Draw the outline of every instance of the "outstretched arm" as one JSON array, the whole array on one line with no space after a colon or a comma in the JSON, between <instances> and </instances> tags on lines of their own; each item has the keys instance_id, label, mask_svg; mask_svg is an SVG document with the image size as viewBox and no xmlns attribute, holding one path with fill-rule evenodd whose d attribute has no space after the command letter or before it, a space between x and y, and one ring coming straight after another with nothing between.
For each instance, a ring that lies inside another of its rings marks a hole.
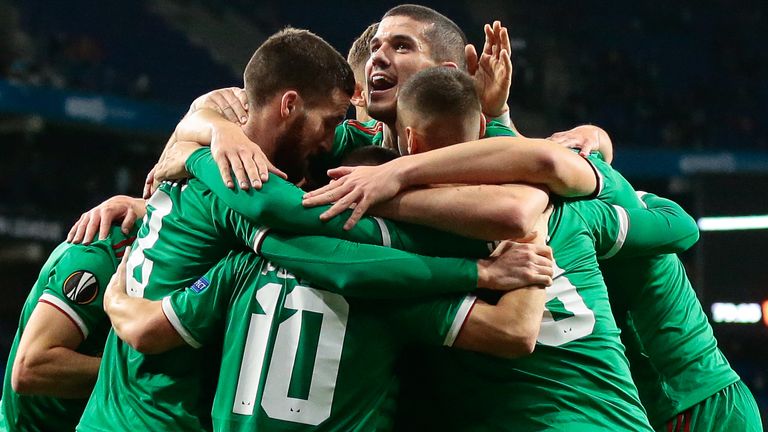
<instances>
[{"instance_id":1,"label":"outstretched arm","mask_svg":"<svg viewBox=\"0 0 768 432\"><path fill-rule=\"evenodd\" d=\"M421 297L432 294L459 292L465 293L480 288L506 291L534 284L550 285L552 274L551 250L544 244L533 244L506 242L505 247L488 258L476 261L464 259L426 257L384 247L349 242L332 238L315 236L297 236L283 233L262 231L257 235L256 252L278 265L287 269L298 276L309 280L326 290L353 297L386 299L395 298Z\"/></svg>"},{"instance_id":2,"label":"outstretched arm","mask_svg":"<svg viewBox=\"0 0 768 432\"><path fill-rule=\"evenodd\" d=\"M523 182L544 185L555 194L563 196L585 196L594 193L597 186L596 174L589 163L578 155L550 141L515 137L496 137L459 144L419 154L402 157L377 167L342 167L330 171L331 175L338 179L329 185L305 195L304 206L313 206L335 202L331 209L323 215L325 219L334 217L354 204L356 206L348 225L352 225L370 206L390 199L401 191L413 186L446 183L497 184Z\"/></svg>"},{"instance_id":3,"label":"outstretched arm","mask_svg":"<svg viewBox=\"0 0 768 432\"><path fill-rule=\"evenodd\" d=\"M619 257L646 256L683 252L695 244L699 237L699 232L695 221L684 209L674 202L645 192L641 197L642 201L647 205L646 209L638 208L628 209L617 206L613 206L617 219L617 229L607 235L607 238L598 238L598 245L602 249L600 259L607 259L615 256Z\"/></svg>"},{"instance_id":4,"label":"outstretched arm","mask_svg":"<svg viewBox=\"0 0 768 432\"><path fill-rule=\"evenodd\" d=\"M510 239L522 238L531 232L537 219L547 206L549 198L546 190L535 186L518 184L516 185L492 185L450 186L407 190L399 194L393 199L374 206L371 210L371 214L396 220L430 226L460 235L487 240Z\"/></svg>"}]
</instances>

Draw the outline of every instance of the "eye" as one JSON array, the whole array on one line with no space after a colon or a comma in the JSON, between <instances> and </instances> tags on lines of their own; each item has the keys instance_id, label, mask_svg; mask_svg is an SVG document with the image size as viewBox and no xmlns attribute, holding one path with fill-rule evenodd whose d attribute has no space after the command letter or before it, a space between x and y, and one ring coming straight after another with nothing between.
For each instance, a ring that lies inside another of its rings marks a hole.
<instances>
[{"instance_id":1,"label":"eye","mask_svg":"<svg viewBox=\"0 0 768 432\"><path fill-rule=\"evenodd\" d=\"M398 51L404 51L409 49L409 47L407 43L403 42L399 42L395 44L395 49Z\"/></svg>"}]
</instances>

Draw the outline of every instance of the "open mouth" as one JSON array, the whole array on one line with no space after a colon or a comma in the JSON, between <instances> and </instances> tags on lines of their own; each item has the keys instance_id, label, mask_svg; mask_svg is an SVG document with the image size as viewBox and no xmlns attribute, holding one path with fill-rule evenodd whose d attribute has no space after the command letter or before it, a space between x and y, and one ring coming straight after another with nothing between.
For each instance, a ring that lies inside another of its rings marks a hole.
<instances>
[{"instance_id":1,"label":"open mouth","mask_svg":"<svg viewBox=\"0 0 768 432\"><path fill-rule=\"evenodd\" d=\"M397 83L396 80L384 75L375 75L370 78L369 82L369 86L371 97L381 93L385 92L395 87Z\"/></svg>"}]
</instances>

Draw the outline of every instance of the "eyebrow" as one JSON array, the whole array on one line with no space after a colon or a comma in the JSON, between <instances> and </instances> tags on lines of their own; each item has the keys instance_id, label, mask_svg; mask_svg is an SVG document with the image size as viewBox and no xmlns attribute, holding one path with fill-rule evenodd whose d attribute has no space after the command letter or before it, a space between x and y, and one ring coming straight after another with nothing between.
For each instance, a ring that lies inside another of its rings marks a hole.
<instances>
[{"instance_id":1,"label":"eyebrow","mask_svg":"<svg viewBox=\"0 0 768 432\"><path fill-rule=\"evenodd\" d=\"M411 35L403 34L389 34L389 36L386 36L385 39L389 39L393 41L406 41L414 44L418 44L418 40ZM375 41L376 42L380 42L381 38L376 36L374 36L370 41L369 45L373 45Z\"/></svg>"}]
</instances>

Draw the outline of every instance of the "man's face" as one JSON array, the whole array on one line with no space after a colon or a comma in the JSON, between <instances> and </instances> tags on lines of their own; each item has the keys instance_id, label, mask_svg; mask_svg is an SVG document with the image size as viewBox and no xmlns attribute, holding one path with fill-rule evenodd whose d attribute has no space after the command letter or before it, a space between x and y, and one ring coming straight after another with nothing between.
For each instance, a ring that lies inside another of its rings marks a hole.
<instances>
[{"instance_id":1,"label":"man's face","mask_svg":"<svg viewBox=\"0 0 768 432\"><path fill-rule=\"evenodd\" d=\"M368 112L371 117L389 124L394 124L396 117L397 96L400 85L404 84L413 74L426 68L438 66L431 56L431 48L425 33L434 25L416 21L408 17L400 16L383 18L376 33L371 41L371 56L365 66L368 96Z\"/></svg>"},{"instance_id":2,"label":"man's face","mask_svg":"<svg viewBox=\"0 0 768 432\"><path fill-rule=\"evenodd\" d=\"M305 172L308 159L322 152L330 151L333 145L335 130L336 126L344 120L349 104L349 96L337 88L333 93L332 98L311 108L303 108L291 122L281 136L277 138L278 142L275 158L276 165L289 175L289 179L295 182L301 180Z\"/></svg>"}]
</instances>

